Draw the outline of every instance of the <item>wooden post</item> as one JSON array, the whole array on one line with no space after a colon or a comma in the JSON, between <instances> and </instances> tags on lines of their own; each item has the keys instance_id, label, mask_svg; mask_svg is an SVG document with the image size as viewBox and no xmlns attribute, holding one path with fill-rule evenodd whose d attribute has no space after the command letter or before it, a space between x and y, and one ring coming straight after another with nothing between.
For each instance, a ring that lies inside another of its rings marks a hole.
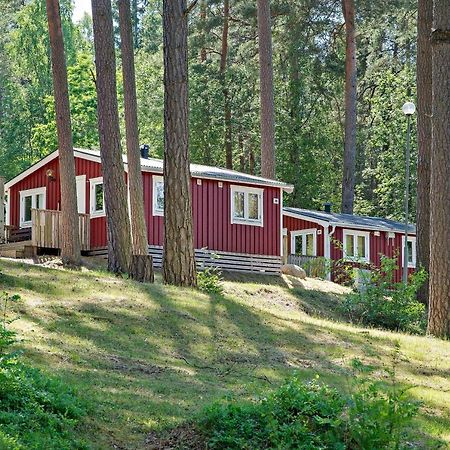
<instances>
[{"instance_id":1,"label":"wooden post","mask_svg":"<svg viewBox=\"0 0 450 450\"><path fill-rule=\"evenodd\" d=\"M5 189L4 191L5 178L0 176L0 243L5 242Z\"/></svg>"}]
</instances>

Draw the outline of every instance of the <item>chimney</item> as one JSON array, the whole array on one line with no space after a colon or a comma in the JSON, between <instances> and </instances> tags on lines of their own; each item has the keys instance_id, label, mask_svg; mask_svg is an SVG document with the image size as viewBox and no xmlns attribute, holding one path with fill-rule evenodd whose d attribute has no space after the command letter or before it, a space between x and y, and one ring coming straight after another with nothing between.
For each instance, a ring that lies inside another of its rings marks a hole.
<instances>
[{"instance_id":1,"label":"chimney","mask_svg":"<svg viewBox=\"0 0 450 450\"><path fill-rule=\"evenodd\" d=\"M141 157L145 159L148 159L149 157L149 146L148 144L144 144L140 146Z\"/></svg>"},{"instance_id":2,"label":"chimney","mask_svg":"<svg viewBox=\"0 0 450 450\"><path fill-rule=\"evenodd\" d=\"M324 212L329 213L331 213L332 209L332 203L328 202L324 203Z\"/></svg>"}]
</instances>

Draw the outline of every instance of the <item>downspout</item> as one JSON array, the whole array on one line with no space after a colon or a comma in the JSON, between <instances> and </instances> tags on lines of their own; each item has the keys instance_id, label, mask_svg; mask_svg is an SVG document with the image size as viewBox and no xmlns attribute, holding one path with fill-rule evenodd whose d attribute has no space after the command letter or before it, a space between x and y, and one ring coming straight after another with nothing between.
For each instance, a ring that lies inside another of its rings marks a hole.
<instances>
[{"instance_id":1,"label":"downspout","mask_svg":"<svg viewBox=\"0 0 450 450\"><path fill-rule=\"evenodd\" d=\"M324 251L324 255L327 261L331 261L331 238L333 234L334 234L336 229L336 225L332 225L332 229L330 233L329 230L329 225L328 225L324 228L325 236L324 243L325 247ZM331 270L329 270L327 274L327 280L331 282Z\"/></svg>"}]
</instances>

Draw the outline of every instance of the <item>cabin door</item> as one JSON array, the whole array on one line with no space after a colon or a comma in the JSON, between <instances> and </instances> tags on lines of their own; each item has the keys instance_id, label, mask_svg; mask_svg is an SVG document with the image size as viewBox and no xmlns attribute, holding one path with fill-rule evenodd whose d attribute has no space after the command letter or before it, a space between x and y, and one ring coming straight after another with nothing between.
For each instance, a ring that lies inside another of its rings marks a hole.
<instances>
[{"instance_id":1,"label":"cabin door","mask_svg":"<svg viewBox=\"0 0 450 450\"><path fill-rule=\"evenodd\" d=\"M76 183L77 201L78 213L82 213L82 214L86 213L86 175L81 175L76 177Z\"/></svg>"}]
</instances>

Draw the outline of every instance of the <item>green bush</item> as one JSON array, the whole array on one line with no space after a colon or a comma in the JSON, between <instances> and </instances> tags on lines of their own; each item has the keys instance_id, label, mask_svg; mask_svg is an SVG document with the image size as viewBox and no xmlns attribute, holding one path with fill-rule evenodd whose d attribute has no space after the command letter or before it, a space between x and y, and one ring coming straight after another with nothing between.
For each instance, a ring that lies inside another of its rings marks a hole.
<instances>
[{"instance_id":1,"label":"green bush","mask_svg":"<svg viewBox=\"0 0 450 450\"><path fill-rule=\"evenodd\" d=\"M216 267L207 267L197 273L197 281L198 287L201 291L212 294L221 294L223 291L221 271Z\"/></svg>"},{"instance_id":2,"label":"green bush","mask_svg":"<svg viewBox=\"0 0 450 450\"><path fill-rule=\"evenodd\" d=\"M419 334L423 333L426 328L426 315L425 306L416 300L417 291L427 278L426 272L421 270L411 275L407 284L392 282L394 270L396 269L395 260L387 258L382 258L381 269L372 272L371 282L366 289L360 292L353 292L347 295L342 305L343 312L351 321L382 328Z\"/></svg>"},{"instance_id":3,"label":"green bush","mask_svg":"<svg viewBox=\"0 0 450 450\"><path fill-rule=\"evenodd\" d=\"M252 402L244 402L228 401L224 403L216 403L205 410L199 421L199 427L208 440L208 448L215 449L328 449L383 449L400 448L405 440L404 431L418 411L418 405L407 400L404 391L400 391L394 384L392 388L384 388L379 384L367 381L358 383L353 393L346 396L335 389L316 381L303 382L297 377L293 377L277 390L266 397Z\"/></svg>"},{"instance_id":4,"label":"green bush","mask_svg":"<svg viewBox=\"0 0 450 450\"><path fill-rule=\"evenodd\" d=\"M0 449L14 450L19 449L73 449L86 448L80 439L76 437L74 428L78 420L85 412L85 407L76 397L74 393L58 380L49 377L39 370L32 368L21 362L20 352L11 352L10 347L14 340L15 334L7 329L6 310L7 304L20 298L3 293L0 297L3 308L3 319L0 325Z\"/></svg>"}]
</instances>

